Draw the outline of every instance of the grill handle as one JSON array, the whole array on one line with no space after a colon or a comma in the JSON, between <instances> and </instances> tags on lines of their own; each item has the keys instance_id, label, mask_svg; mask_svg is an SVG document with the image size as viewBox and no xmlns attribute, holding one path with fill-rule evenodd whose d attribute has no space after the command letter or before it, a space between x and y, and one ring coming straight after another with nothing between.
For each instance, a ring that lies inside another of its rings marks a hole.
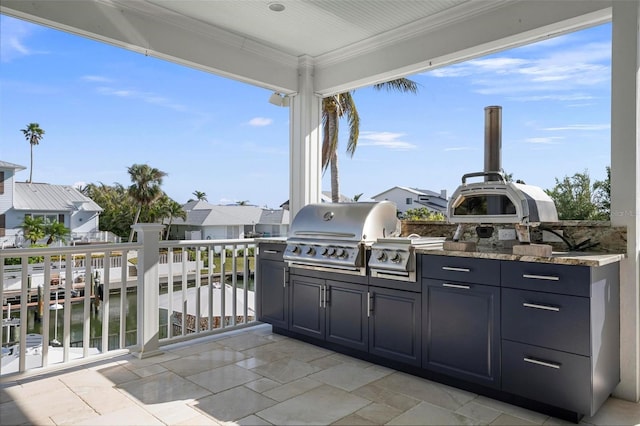
<instances>
[{"instance_id":1,"label":"grill handle","mask_svg":"<svg viewBox=\"0 0 640 426\"><path fill-rule=\"evenodd\" d=\"M470 177L479 177L494 176L499 178L501 183L506 183L506 181L505 177L503 173L498 171L484 171L482 172L476 172L464 174L462 177L462 184L466 186L466 179Z\"/></svg>"}]
</instances>

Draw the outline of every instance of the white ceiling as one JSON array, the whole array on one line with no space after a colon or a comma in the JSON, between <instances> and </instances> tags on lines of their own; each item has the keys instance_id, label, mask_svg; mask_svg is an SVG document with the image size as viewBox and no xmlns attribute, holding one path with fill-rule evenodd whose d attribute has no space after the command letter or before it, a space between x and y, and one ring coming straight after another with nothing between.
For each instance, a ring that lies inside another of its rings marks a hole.
<instances>
[{"instance_id":1,"label":"white ceiling","mask_svg":"<svg viewBox=\"0 0 640 426\"><path fill-rule=\"evenodd\" d=\"M298 86L298 72L303 63L313 67L314 89L318 94L325 95L407 75L604 22L611 18L610 1L533 0L177 0L1 0L1 13L47 25L140 52L285 93L295 93ZM270 10L269 5L276 2L285 6L281 13Z\"/></svg>"}]
</instances>

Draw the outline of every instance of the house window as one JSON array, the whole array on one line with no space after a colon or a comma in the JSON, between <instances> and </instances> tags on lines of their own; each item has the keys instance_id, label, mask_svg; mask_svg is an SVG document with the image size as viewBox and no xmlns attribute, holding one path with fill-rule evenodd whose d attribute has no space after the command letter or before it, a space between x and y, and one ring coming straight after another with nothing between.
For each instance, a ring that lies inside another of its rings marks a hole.
<instances>
[{"instance_id":1,"label":"house window","mask_svg":"<svg viewBox=\"0 0 640 426\"><path fill-rule=\"evenodd\" d=\"M6 221L5 216L3 213L1 216L0 214L0 237L4 237L6 235L6 231L5 229L6 225Z\"/></svg>"},{"instance_id":2,"label":"house window","mask_svg":"<svg viewBox=\"0 0 640 426\"><path fill-rule=\"evenodd\" d=\"M24 216L29 216L33 218L42 218L44 224L45 223L52 223L57 221L63 224L64 224L64 215L62 214L27 214Z\"/></svg>"},{"instance_id":3,"label":"house window","mask_svg":"<svg viewBox=\"0 0 640 426\"><path fill-rule=\"evenodd\" d=\"M6 172L0 171L0 195L4 194L4 185L5 177L5 173Z\"/></svg>"},{"instance_id":4,"label":"house window","mask_svg":"<svg viewBox=\"0 0 640 426\"><path fill-rule=\"evenodd\" d=\"M407 205L411 205L413 200L411 199L413 198L406 198L406 203Z\"/></svg>"}]
</instances>

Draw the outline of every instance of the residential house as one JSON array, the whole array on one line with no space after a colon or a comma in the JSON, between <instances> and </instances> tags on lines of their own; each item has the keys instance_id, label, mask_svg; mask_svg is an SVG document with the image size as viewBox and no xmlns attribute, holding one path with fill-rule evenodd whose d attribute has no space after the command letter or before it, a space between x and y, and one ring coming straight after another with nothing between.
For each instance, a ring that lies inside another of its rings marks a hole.
<instances>
[{"instance_id":1,"label":"residential house","mask_svg":"<svg viewBox=\"0 0 640 426\"><path fill-rule=\"evenodd\" d=\"M332 198L331 191L322 191L321 196L321 200L319 200L323 203L330 203L332 202ZM341 203L354 202L354 200L340 193L339 198L339 202ZM279 206L283 209L288 210L289 210L289 199Z\"/></svg>"},{"instance_id":2,"label":"residential house","mask_svg":"<svg viewBox=\"0 0 640 426\"><path fill-rule=\"evenodd\" d=\"M397 186L370 197L376 201L382 201L386 200L394 202L397 207L398 214L402 214L411 209L426 208L432 212L446 214L447 208L447 194L446 190L442 190L438 193L430 190Z\"/></svg>"},{"instance_id":3,"label":"residential house","mask_svg":"<svg viewBox=\"0 0 640 426\"><path fill-rule=\"evenodd\" d=\"M64 224L71 232L71 238L77 240L88 240L99 231L99 216L102 208L75 188L68 185L57 185L42 183L16 182L16 173L26 169L22 166L0 160L0 247L18 246L23 241L21 225L25 216L41 217L46 221L52 222L57 221Z\"/></svg>"},{"instance_id":4,"label":"residential house","mask_svg":"<svg viewBox=\"0 0 640 426\"><path fill-rule=\"evenodd\" d=\"M282 209L270 209L247 205L213 205L203 201L194 200L185 204L183 208L187 214L187 219L176 218L172 220L171 230L169 230L171 239L184 239L188 240L209 239L232 239L256 236L287 236L289 220L289 212ZM167 219L164 224L169 224Z\"/></svg>"}]
</instances>

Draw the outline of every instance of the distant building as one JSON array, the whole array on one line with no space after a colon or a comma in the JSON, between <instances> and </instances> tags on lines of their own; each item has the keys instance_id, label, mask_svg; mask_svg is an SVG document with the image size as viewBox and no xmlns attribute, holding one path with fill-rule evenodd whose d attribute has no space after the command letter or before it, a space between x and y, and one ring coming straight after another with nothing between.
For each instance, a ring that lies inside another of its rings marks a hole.
<instances>
[{"instance_id":1,"label":"distant building","mask_svg":"<svg viewBox=\"0 0 640 426\"><path fill-rule=\"evenodd\" d=\"M170 231L170 239L190 240L207 239L228 239L247 238L257 236L274 237L287 235L289 222L289 212L283 209L270 209L246 205L213 205L203 201L194 200L184 204L183 208L187 214L187 219L173 218ZM168 220L164 220L164 224L168 224Z\"/></svg>"},{"instance_id":2,"label":"distant building","mask_svg":"<svg viewBox=\"0 0 640 426\"><path fill-rule=\"evenodd\" d=\"M392 188L371 197L374 201L383 201L387 200L396 203L398 214L403 214L408 210L413 209L426 208L431 212L447 214L447 191L442 189L439 193L429 190L398 186Z\"/></svg>"},{"instance_id":3,"label":"distant building","mask_svg":"<svg viewBox=\"0 0 640 426\"><path fill-rule=\"evenodd\" d=\"M332 202L332 198L331 193L330 191L322 191L321 196L321 202L324 203L328 203ZM340 193L339 198L339 202L344 203L350 202L354 202L354 200ZM280 207L286 210L289 210L289 200L287 200L287 201L280 205Z\"/></svg>"},{"instance_id":4,"label":"distant building","mask_svg":"<svg viewBox=\"0 0 640 426\"><path fill-rule=\"evenodd\" d=\"M84 195L74 187L66 185L55 185L44 183L38 183L16 182L15 177L16 173L26 169L26 167L0 160L0 247L17 246L16 242L20 242L23 234L21 226L24 220L25 216L40 217L49 222L58 221L71 230L71 238L79 240L88 240L90 236L99 233L99 215L103 209L92 200Z\"/></svg>"}]
</instances>

